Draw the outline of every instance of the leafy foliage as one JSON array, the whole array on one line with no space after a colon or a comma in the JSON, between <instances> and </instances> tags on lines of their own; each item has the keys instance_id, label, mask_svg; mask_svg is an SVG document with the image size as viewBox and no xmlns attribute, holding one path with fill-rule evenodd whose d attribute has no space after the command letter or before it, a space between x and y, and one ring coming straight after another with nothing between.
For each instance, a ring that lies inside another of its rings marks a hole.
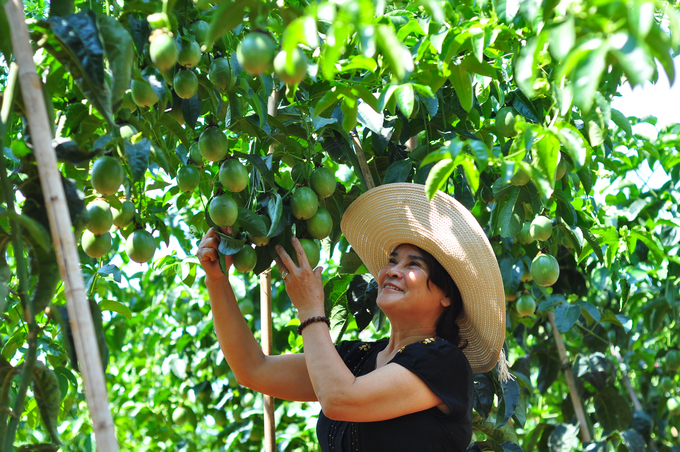
<instances>
[{"instance_id":1,"label":"leafy foliage","mask_svg":"<svg viewBox=\"0 0 680 452\"><path fill-rule=\"evenodd\" d=\"M678 373L664 365L667 353L678 348L678 246L679 124L658 130L654 118L626 117L610 105L622 83L636 86L663 76L675 80L673 58L680 44L680 17L673 4L643 0L631 2L581 0L568 3L502 0L470 2L348 0L344 2L165 1L74 4L68 0L51 2L49 16L44 3L25 3L31 33L76 236L87 225L86 205L100 196L116 210L128 199L136 205L132 223L112 230L112 250L99 260L81 253L82 269L91 303L121 450L261 450L262 397L239 385L220 352L194 248L212 222L206 212L211 199L225 192L217 177L221 162L204 161L196 141L208 126L224 132L230 148L226 159L239 159L250 171L247 189L231 195L239 208L232 236L223 235L221 251L230 255L258 241L255 272L231 276L241 309L256 336L261 324L257 275L272 266L274 246L307 235L306 224L292 215L289 200L299 187L308 185L312 168L324 166L335 173L337 190L318 204L332 216L333 232L318 242L326 261L325 296L334 340L384 337L390 329L375 303L377 285L340 233L343 210L371 185L410 181L423 184L430 195L443 190L469 208L488 234L501 268L507 301L507 354L517 380L501 384L496 370L475 377L474 450L531 451L678 449L678 420L665 403L679 392ZM3 143L0 240L0 450L63 450L92 450L93 437L58 272L21 93L12 86L10 29L0 8L0 84L9 115L0 119ZM251 32L267 33L288 56L299 48L310 61L304 80L288 86L268 71L255 76L242 69L236 56L239 43ZM279 450L317 450L314 428L318 409L314 404L277 402L277 438ZM148 55L153 29L169 31L177 42L196 40L203 54L195 68L158 71ZM273 269L274 353L302 351L292 307ZM102 197L91 188L89 169L100 154L120 160L127 176L118 193ZM129 235L138 227L153 231L157 247L153 262L135 265L122 250ZM532 283L531 262L539 252L556 257L561 275L551 288ZM176 71L191 70L198 76L198 94L180 100L172 86ZM181 192L174 178L187 163L198 166L201 180L195 191ZM538 215L549 217L554 228L548 240L537 242L523 232ZM539 304L535 315L517 316L515 299L530 293ZM666 175L664 186L651 188L642 175L648 166ZM130 83L142 83L153 106L137 106ZM588 425L578 425L573 401L583 404ZM568 364L560 361L557 337L566 344ZM590 432L591 443L580 444L579 429ZM576 385L570 389L563 373L572 370ZM129 124L138 132L121 136L121 127ZM223 75L209 70L219 57ZM668 389L657 384L664 376L673 382Z\"/></svg>"}]
</instances>

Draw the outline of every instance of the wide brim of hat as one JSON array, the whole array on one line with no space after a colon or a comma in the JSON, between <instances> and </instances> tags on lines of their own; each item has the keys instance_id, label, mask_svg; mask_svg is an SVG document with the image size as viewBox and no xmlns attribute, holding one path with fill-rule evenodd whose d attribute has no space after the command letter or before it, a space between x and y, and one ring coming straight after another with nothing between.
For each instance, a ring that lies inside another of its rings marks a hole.
<instances>
[{"instance_id":1,"label":"wide brim of hat","mask_svg":"<svg viewBox=\"0 0 680 452\"><path fill-rule=\"evenodd\" d=\"M461 338L468 343L464 350L474 373L487 372L496 364L505 339L505 299L502 278L496 257L485 233L471 212L450 196L438 191L431 201L427 199L424 185L408 183L395 183L380 186L366 192L351 204L344 213L341 223L341 228L346 238L373 276L377 279L379 270L387 263L391 252L401 244L415 245L431 254L449 273L460 291L465 311L458 319Z\"/></svg>"}]
</instances>

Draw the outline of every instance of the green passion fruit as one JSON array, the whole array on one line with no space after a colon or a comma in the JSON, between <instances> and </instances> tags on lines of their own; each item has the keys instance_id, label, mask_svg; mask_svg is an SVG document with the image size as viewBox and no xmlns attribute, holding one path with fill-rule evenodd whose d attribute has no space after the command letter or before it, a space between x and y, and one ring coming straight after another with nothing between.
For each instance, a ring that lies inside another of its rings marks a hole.
<instances>
[{"instance_id":1,"label":"green passion fruit","mask_svg":"<svg viewBox=\"0 0 680 452\"><path fill-rule=\"evenodd\" d=\"M237 159L227 159L221 166L218 175L219 180L225 189L233 193L241 192L247 187L249 180L249 174L245 166Z\"/></svg>"},{"instance_id":2,"label":"green passion fruit","mask_svg":"<svg viewBox=\"0 0 680 452\"><path fill-rule=\"evenodd\" d=\"M104 156L97 159L93 164L90 176L90 180L93 188L98 192L104 195L108 195L116 193L123 182L125 178L124 170L119 160L113 157Z\"/></svg>"},{"instance_id":3,"label":"green passion fruit","mask_svg":"<svg viewBox=\"0 0 680 452\"><path fill-rule=\"evenodd\" d=\"M185 38L187 37L181 39L177 61L180 65L189 68L196 67L200 61L201 57L200 45L192 38Z\"/></svg>"},{"instance_id":4,"label":"green passion fruit","mask_svg":"<svg viewBox=\"0 0 680 452\"><path fill-rule=\"evenodd\" d=\"M176 180L177 184L181 191L185 192L189 192L194 190L198 185L200 181L200 172L195 166L191 165L185 165L178 170Z\"/></svg>"},{"instance_id":5,"label":"green passion fruit","mask_svg":"<svg viewBox=\"0 0 680 452\"><path fill-rule=\"evenodd\" d=\"M308 181L311 176L313 167L305 161L300 161L295 163L291 169L291 177L294 182L299 185L303 185Z\"/></svg>"},{"instance_id":6,"label":"green passion fruit","mask_svg":"<svg viewBox=\"0 0 680 452\"><path fill-rule=\"evenodd\" d=\"M204 159L211 161L218 161L223 159L228 154L229 148L229 143L225 134L217 127L212 126L206 128L201 135L198 142L199 150Z\"/></svg>"},{"instance_id":7,"label":"green passion fruit","mask_svg":"<svg viewBox=\"0 0 680 452\"><path fill-rule=\"evenodd\" d=\"M207 22L202 20L198 20L192 23L189 28L195 39L201 46L206 43L207 38L210 27L210 24Z\"/></svg>"},{"instance_id":8,"label":"green passion fruit","mask_svg":"<svg viewBox=\"0 0 680 452\"><path fill-rule=\"evenodd\" d=\"M157 95L149 83L145 81L131 80L131 90L133 102L140 107L148 107L152 106L157 103L159 99Z\"/></svg>"},{"instance_id":9,"label":"green passion fruit","mask_svg":"<svg viewBox=\"0 0 680 452\"><path fill-rule=\"evenodd\" d=\"M521 168L518 168L517 170L510 180L511 185L520 186L526 185L530 180L530 176Z\"/></svg>"},{"instance_id":10,"label":"green passion fruit","mask_svg":"<svg viewBox=\"0 0 680 452\"><path fill-rule=\"evenodd\" d=\"M323 208L318 208L316 214L307 220L306 224L309 235L313 238L321 240L327 237L333 231L333 220L329 212Z\"/></svg>"},{"instance_id":11,"label":"green passion fruit","mask_svg":"<svg viewBox=\"0 0 680 452\"><path fill-rule=\"evenodd\" d=\"M134 204L130 201L125 200L122 204L120 210L112 208L113 220L113 224L119 228L123 228L130 224L134 218L135 212L135 208Z\"/></svg>"},{"instance_id":12,"label":"green passion fruit","mask_svg":"<svg viewBox=\"0 0 680 452\"><path fill-rule=\"evenodd\" d=\"M307 220L313 217L316 213L318 209L319 203L317 195L313 190L308 187L300 187L295 192L291 198L290 203L291 213L298 219L303 220Z\"/></svg>"},{"instance_id":13,"label":"green passion fruit","mask_svg":"<svg viewBox=\"0 0 680 452\"><path fill-rule=\"evenodd\" d=\"M208 209L210 217L215 224L220 227L228 227L233 225L238 217L238 205L230 195L223 194L213 198L210 202Z\"/></svg>"},{"instance_id":14,"label":"green passion fruit","mask_svg":"<svg viewBox=\"0 0 680 452\"><path fill-rule=\"evenodd\" d=\"M531 236L530 231L531 223L527 221L528 222L524 222L523 226L520 232L518 233L517 238L520 244L522 244L526 245L531 243L534 242L534 238Z\"/></svg>"},{"instance_id":15,"label":"green passion fruit","mask_svg":"<svg viewBox=\"0 0 680 452\"><path fill-rule=\"evenodd\" d=\"M195 73L189 70L180 70L175 74L173 82L174 89L178 96L183 99L190 99L197 93L198 87L198 79Z\"/></svg>"},{"instance_id":16,"label":"green passion fruit","mask_svg":"<svg viewBox=\"0 0 680 452\"><path fill-rule=\"evenodd\" d=\"M129 124L122 124L120 127L119 131L122 138L127 141L131 141L132 137L136 135L138 133L137 129L133 126Z\"/></svg>"},{"instance_id":17,"label":"green passion fruit","mask_svg":"<svg viewBox=\"0 0 680 452\"><path fill-rule=\"evenodd\" d=\"M152 235L152 234L143 229L138 229L134 231L127 237L126 246L125 246L128 257L132 260L139 263L144 263L149 261L152 259L155 252L156 244L155 240Z\"/></svg>"},{"instance_id":18,"label":"green passion fruit","mask_svg":"<svg viewBox=\"0 0 680 452\"><path fill-rule=\"evenodd\" d=\"M153 64L161 71L165 71L173 67L177 62L179 51L176 41L172 33L158 30L148 39L150 40L149 49L149 55Z\"/></svg>"},{"instance_id":19,"label":"green passion fruit","mask_svg":"<svg viewBox=\"0 0 680 452\"><path fill-rule=\"evenodd\" d=\"M205 166L204 160L199 148L198 142L194 142L190 147L189 158L191 162L198 168L201 168Z\"/></svg>"},{"instance_id":20,"label":"green passion fruit","mask_svg":"<svg viewBox=\"0 0 680 452\"><path fill-rule=\"evenodd\" d=\"M329 169L325 167L320 167L313 171L310 177L310 187L322 198L328 198L335 192L336 186L335 174Z\"/></svg>"},{"instance_id":21,"label":"green passion fruit","mask_svg":"<svg viewBox=\"0 0 680 452\"><path fill-rule=\"evenodd\" d=\"M535 283L545 287L552 286L557 280L560 274L559 265L556 259L551 255L541 253L534 258L531 265L531 274Z\"/></svg>"},{"instance_id":22,"label":"green passion fruit","mask_svg":"<svg viewBox=\"0 0 680 452\"><path fill-rule=\"evenodd\" d=\"M110 206L105 200L95 200L88 204L87 209L88 220L86 226L89 231L96 235L101 235L109 231L113 224L113 219Z\"/></svg>"},{"instance_id":23,"label":"green passion fruit","mask_svg":"<svg viewBox=\"0 0 680 452\"><path fill-rule=\"evenodd\" d=\"M292 67L288 67L287 60L287 52L283 51L279 52L274 59L273 63L274 71L278 78L288 85L292 85L300 83L305 77L307 73L307 67L308 61L307 57L301 49L297 48L291 53Z\"/></svg>"},{"instance_id":24,"label":"green passion fruit","mask_svg":"<svg viewBox=\"0 0 680 452\"><path fill-rule=\"evenodd\" d=\"M552 234L553 226L551 220L544 216L539 215L531 222L530 229L530 234L533 239L537 241L545 241L549 239Z\"/></svg>"},{"instance_id":25,"label":"green passion fruit","mask_svg":"<svg viewBox=\"0 0 680 452\"><path fill-rule=\"evenodd\" d=\"M131 90L128 89L124 94L122 101L122 107L128 109L132 111L136 110L137 106L133 99Z\"/></svg>"},{"instance_id":26,"label":"green passion fruit","mask_svg":"<svg viewBox=\"0 0 680 452\"><path fill-rule=\"evenodd\" d=\"M558 164L556 168L556 170L555 181L560 180L563 178L567 171L567 164L565 158L561 157Z\"/></svg>"},{"instance_id":27,"label":"green passion fruit","mask_svg":"<svg viewBox=\"0 0 680 452\"><path fill-rule=\"evenodd\" d=\"M303 238L298 240L302 246L304 250L311 268L315 268L318 264L320 259L320 249L316 242L311 239ZM296 254L293 254L293 259L297 264Z\"/></svg>"},{"instance_id":28,"label":"green passion fruit","mask_svg":"<svg viewBox=\"0 0 680 452\"><path fill-rule=\"evenodd\" d=\"M515 122L515 110L511 107L504 107L497 112L495 126L496 124L496 130L498 134L504 137L513 137L517 133L514 128Z\"/></svg>"},{"instance_id":29,"label":"green passion fruit","mask_svg":"<svg viewBox=\"0 0 680 452\"><path fill-rule=\"evenodd\" d=\"M666 364L668 368L672 371L676 371L680 370L680 350L673 349L667 352L666 357Z\"/></svg>"},{"instance_id":30,"label":"green passion fruit","mask_svg":"<svg viewBox=\"0 0 680 452\"><path fill-rule=\"evenodd\" d=\"M237 60L244 70L254 75L258 75L270 70L275 56L276 46L275 42L266 34L256 32L252 32L245 36L238 46L236 52Z\"/></svg>"},{"instance_id":31,"label":"green passion fruit","mask_svg":"<svg viewBox=\"0 0 680 452\"><path fill-rule=\"evenodd\" d=\"M232 82L232 74L230 62L227 58L217 58L212 61L209 69L208 76L210 80L217 89L222 92L226 92L230 89Z\"/></svg>"},{"instance_id":32,"label":"green passion fruit","mask_svg":"<svg viewBox=\"0 0 680 452\"><path fill-rule=\"evenodd\" d=\"M528 294L524 294L519 297L516 303L516 311L519 317L524 317L528 316L533 315L536 309L536 302L533 296Z\"/></svg>"},{"instance_id":33,"label":"green passion fruit","mask_svg":"<svg viewBox=\"0 0 680 452\"><path fill-rule=\"evenodd\" d=\"M257 262L257 253L250 245L246 245L239 251L232 256L233 264L236 269L241 272L244 273L252 271L254 269Z\"/></svg>"},{"instance_id":34,"label":"green passion fruit","mask_svg":"<svg viewBox=\"0 0 680 452\"><path fill-rule=\"evenodd\" d=\"M105 255L110 250L112 242L111 236L109 232L99 235L94 234L88 230L85 230L82 235L81 240L81 244L83 249L87 255L93 258L99 258Z\"/></svg>"}]
</instances>

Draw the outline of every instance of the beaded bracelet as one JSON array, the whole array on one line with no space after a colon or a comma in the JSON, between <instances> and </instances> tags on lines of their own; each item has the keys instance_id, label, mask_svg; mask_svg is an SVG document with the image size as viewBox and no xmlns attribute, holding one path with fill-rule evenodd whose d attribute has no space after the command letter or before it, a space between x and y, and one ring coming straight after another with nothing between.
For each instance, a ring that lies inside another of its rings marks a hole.
<instances>
[{"instance_id":1,"label":"beaded bracelet","mask_svg":"<svg viewBox=\"0 0 680 452\"><path fill-rule=\"evenodd\" d=\"M315 316L317 317L312 317L307 319L300 324L297 329L298 334L301 334L304 328L313 323L320 322L325 322L330 328L330 322L328 318L324 316Z\"/></svg>"}]
</instances>

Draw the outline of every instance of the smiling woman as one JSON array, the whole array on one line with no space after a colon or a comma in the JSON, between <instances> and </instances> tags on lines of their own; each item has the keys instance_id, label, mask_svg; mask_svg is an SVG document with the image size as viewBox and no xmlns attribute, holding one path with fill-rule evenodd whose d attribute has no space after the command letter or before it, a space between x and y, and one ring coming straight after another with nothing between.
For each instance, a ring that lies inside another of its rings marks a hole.
<instances>
[{"instance_id":1,"label":"smiling woman","mask_svg":"<svg viewBox=\"0 0 680 452\"><path fill-rule=\"evenodd\" d=\"M300 241L292 239L297 265L281 246L277 247L279 265L290 299L298 310L305 349L304 354L264 356L240 314L230 285L217 263L218 235L210 229L199 246L198 257L206 272L206 284L210 294L215 327L222 351L240 383L260 392L288 400L315 400L321 403L317 434L322 451L465 451L472 435L473 372L487 372L500 360L499 371L501 378L509 377L501 351L504 339L505 305L501 275L493 252L483 231L472 215L453 198L439 192L429 201L421 184L388 184L369 191L356 200L346 211L341 223L345 236L379 283L377 303L390 321L391 331L389 340L377 342L344 342L336 347L331 340L324 311L324 295L320 268L312 269Z\"/></svg>"}]
</instances>

